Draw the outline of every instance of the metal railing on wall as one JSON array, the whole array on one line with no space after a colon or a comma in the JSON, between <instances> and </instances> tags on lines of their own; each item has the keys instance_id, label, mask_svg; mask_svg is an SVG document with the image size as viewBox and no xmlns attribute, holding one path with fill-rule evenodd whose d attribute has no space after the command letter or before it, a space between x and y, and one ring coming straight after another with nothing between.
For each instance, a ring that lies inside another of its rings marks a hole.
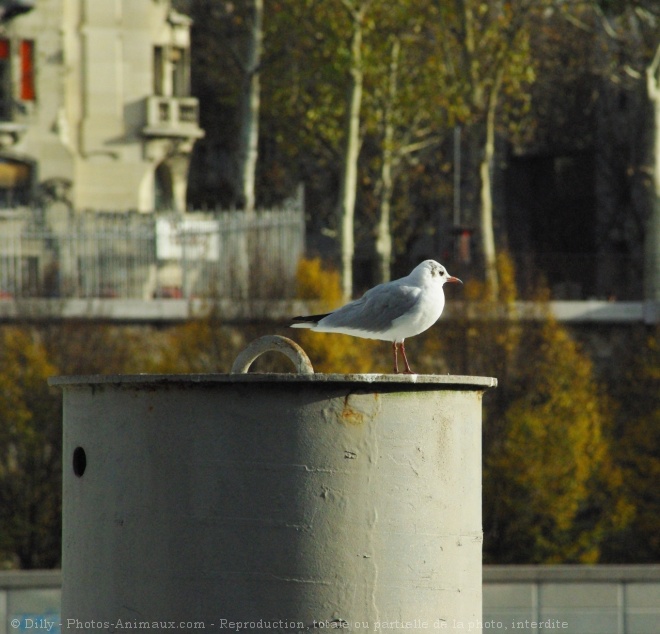
<instances>
[{"instance_id":1,"label":"metal railing on wall","mask_svg":"<svg viewBox=\"0 0 660 634\"><path fill-rule=\"evenodd\" d=\"M297 262L304 252L304 215L302 201L299 196L276 209L260 210L248 215L241 211L169 213L105 212L86 211L74 213L67 209L24 209L0 211L0 297L11 298L43 297L48 298L189 298L198 297L248 299L289 298L294 294Z\"/></svg>"}]
</instances>

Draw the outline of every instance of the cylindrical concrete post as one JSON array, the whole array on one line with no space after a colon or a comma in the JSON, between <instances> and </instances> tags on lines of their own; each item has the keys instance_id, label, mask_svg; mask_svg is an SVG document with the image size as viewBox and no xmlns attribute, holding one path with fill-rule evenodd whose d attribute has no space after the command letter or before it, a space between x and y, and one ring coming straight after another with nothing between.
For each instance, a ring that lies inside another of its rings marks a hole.
<instances>
[{"instance_id":1,"label":"cylindrical concrete post","mask_svg":"<svg viewBox=\"0 0 660 634\"><path fill-rule=\"evenodd\" d=\"M483 392L497 382L485 377L403 375L226 375L65 377L52 380L64 390L64 470L62 626L70 631L119 631L128 624L150 623L150 629L201 629L294 632L315 628L356 631L364 629L464 630L481 619L481 402Z\"/></svg>"}]
</instances>

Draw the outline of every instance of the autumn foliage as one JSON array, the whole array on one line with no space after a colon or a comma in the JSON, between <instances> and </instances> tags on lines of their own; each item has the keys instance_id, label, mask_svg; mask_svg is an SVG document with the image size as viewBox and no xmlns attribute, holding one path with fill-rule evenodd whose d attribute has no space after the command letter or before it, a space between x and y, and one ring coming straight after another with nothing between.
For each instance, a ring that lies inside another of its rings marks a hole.
<instances>
[{"instance_id":1,"label":"autumn foliage","mask_svg":"<svg viewBox=\"0 0 660 634\"><path fill-rule=\"evenodd\" d=\"M0 330L0 567L47 568L57 566L59 562L61 523L61 416L58 396L47 387L46 379L56 371L39 337L27 329L7 327Z\"/></svg>"},{"instance_id":2,"label":"autumn foliage","mask_svg":"<svg viewBox=\"0 0 660 634\"><path fill-rule=\"evenodd\" d=\"M495 299L479 281L447 289L448 306L438 325L406 343L411 363L417 372L496 376L500 385L485 395L483 433L484 559L488 563L655 562L660 556L660 496L656 483L660 474L660 358L657 332L644 331L618 354L618 366L597 372L594 362L569 330L549 315L546 290L539 289L539 312L547 317L526 321L520 314L511 259L501 254L498 264L500 285ZM238 352L252 339L274 331L299 340L318 372L391 372L391 347L385 342L287 328L289 323L228 326L212 311L208 316L164 329L70 323L0 328L0 567L55 567L60 558L61 425L60 394L46 385L47 376L57 374L161 372L168 373L227 372ZM335 309L341 295L338 274L317 259L300 262L297 292L313 313ZM266 358L256 371L290 372L287 359Z\"/></svg>"}]
</instances>

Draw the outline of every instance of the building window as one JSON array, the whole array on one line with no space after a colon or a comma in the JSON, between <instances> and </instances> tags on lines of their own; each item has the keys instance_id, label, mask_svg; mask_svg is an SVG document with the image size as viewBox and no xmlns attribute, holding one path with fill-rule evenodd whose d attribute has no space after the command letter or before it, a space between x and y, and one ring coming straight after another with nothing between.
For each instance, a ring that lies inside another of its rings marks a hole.
<instances>
[{"instance_id":1,"label":"building window","mask_svg":"<svg viewBox=\"0 0 660 634\"><path fill-rule=\"evenodd\" d=\"M189 52L186 48L171 46L155 46L153 60L154 86L154 94L158 96L178 97L189 96L190 92Z\"/></svg>"},{"instance_id":2,"label":"building window","mask_svg":"<svg viewBox=\"0 0 660 634\"><path fill-rule=\"evenodd\" d=\"M27 204L31 197L33 173L33 167L30 163L18 161L5 157L0 157L0 206L9 207L16 205Z\"/></svg>"},{"instance_id":3,"label":"building window","mask_svg":"<svg viewBox=\"0 0 660 634\"><path fill-rule=\"evenodd\" d=\"M154 205L156 210L172 210L174 205L172 175L170 170L166 164L160 163L156 168L154 176Z\"/></svg>"},{"instance_id":4,"label":"building window","mask_svg":"<svg viewBox=\"0 0 660 634\"><path fill-rule=\"evenodd\" d=\"M164 96L164 47L160 46L155 46L154 49L153 68L154 86L153 85L154 94L158 96Z\"/></svg>"},{"instance_id":5,"label":"building window","mask_svg":"<svg viewBox=\"0 0 660 634\"><path fill-rule=\"evenodd\" d=\"M13 42L6 38L0 38L0 120L11 120L17 107L23 112L20 102L30 102L36 100L35 63L35 40L19 40L14 47Z\"/></svg>"},{"instance_id":6,"label":"building window","mask_svg":"<svg viewBox=\"0 0 660 634\"><path fill-rule=\"evenodd\" d=\"M11 64L11 48L10 41L4 38L0 40L0 119L5 120L11 118L12 106Z\"/></svg>"},{"instance_id":7,"label":"building window","mask_svg":"<svg viewBox=\"0 0 660 634\"><path fill-rule=\"evenodd\" d=\"M35 95L34 59L34 40L22 40L20 43L20 66L21 70L20 87L20 98L25 101L35 101Z\"/></svg>"},{"instance_id":8,"label":"building window","mask_svg":"<svg viewBox=\"0 0 660 634\"><path fill-rule=\"evenodd\" d=\"M189 77L189 61L187 49L176 47L170 47L170 58L172 78L172 95L178 97L188 96L190 94Z\"/></svg>"}]
</instances>

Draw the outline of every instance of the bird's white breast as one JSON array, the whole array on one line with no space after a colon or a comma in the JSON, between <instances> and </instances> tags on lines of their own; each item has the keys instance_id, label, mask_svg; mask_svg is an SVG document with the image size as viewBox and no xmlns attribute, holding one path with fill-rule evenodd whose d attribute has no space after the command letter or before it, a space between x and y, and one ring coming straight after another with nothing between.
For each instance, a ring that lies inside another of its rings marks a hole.
<instances>
[{"instance_id":1,"label":"bird's white breast","mask_svg":"<svg viewBox=\"0 0 660 634\"><path fill-rule=\"evenodd\" d=\"M437 284L430 284L421 292L419 300L412 310L408 313L392 321L392 328L388 334L388 339L399 342L406 338L417 335L425 331L433 325L440 317L444 308L445 298L442 286Z\"/></svg>"}]
</instances>

